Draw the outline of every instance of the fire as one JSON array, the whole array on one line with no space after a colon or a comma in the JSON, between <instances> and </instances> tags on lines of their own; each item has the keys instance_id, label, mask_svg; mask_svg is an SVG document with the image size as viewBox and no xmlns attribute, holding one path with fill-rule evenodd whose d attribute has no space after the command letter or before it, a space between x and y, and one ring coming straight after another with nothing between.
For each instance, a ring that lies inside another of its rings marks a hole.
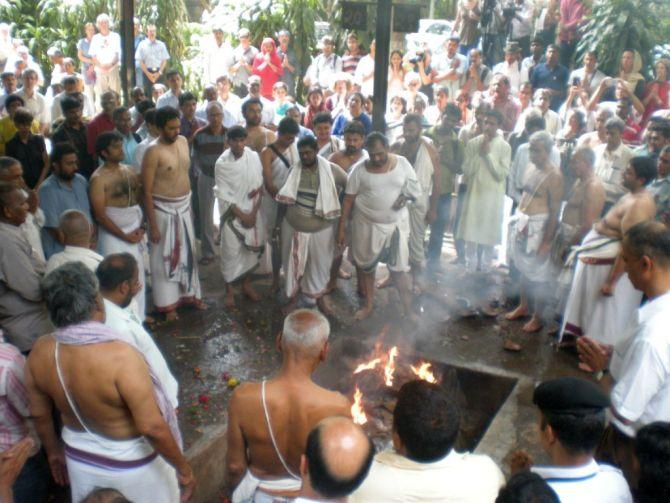
<instances>
[{"instance_id":1,"label":"fire","mask_svg":"<svg viewBox=\"0 0 670 503\"><path fill-rule=\"evenodd\" d=\"M363 395L357 385L356 387L354 397L354 403L351 408L351 412L354 423L361 425L365 424L368 421L362 405L362 399Z\"/></svg>"},{"instance_id":2,"label":"fire","mask_svg":"<svg viewBox=\"0 0 670 503\"><path fill-rule=\"evenodd\" d=\"M420 366L417 367L411 366L411 369L417 377L430 383L436 383L437 381L433 373L430 369L431 369L431 363L427 362L422 362Z\"/></svg>"},{"instance_id":3,"label":"fire","mask_svg":"<svg viewBox=\"0 0 670 503\"><path fill-rule=\"evenodd\" d=\"M365 370L371 370L375 368L380 362L381 364L381 358L376 358L368 362L360 364L354 371L353 374L357 374Z\"/></svg>"},{"instance_id":4,"label":"fire","mask_svg":"<svg viewBox=\"0 0 670 503\"><path fill-rule=\"evenodd\" d=\"M395 369L395 360L398 354L398 350L397 346L393 346L390 350L388 354L388 359L386 365L384 369L384 378L386 386L393 386L393 381Z\"/></svg>"}]
</instances>

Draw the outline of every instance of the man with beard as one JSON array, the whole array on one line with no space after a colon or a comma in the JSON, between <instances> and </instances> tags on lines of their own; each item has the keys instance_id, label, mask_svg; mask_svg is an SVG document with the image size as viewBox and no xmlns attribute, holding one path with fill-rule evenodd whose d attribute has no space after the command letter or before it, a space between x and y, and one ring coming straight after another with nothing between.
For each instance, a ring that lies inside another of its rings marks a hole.
<instances>
[{"instance_id":1,"label":"man with beard","mask_svg":"<svg viewBox=\"0 0 670 503\"><path fill-rule=\"evenodd\" d=\"M265 127L261 125L263 105L259 98L250 98L242 104L242 114L244 118L248 135L247 146L259 154L270 144L274 142L276 138L274 133Z\"/></svg>"},{"instance_id":2,"label":"man with beard","mask_svg":"<svg viewBox=\"0 0 670 503\"><path fill-rule=\"evenodd\" d=\"M389 153L388 141L384 135L376 132L367 136L365 144L370 159L359 163L352 170L348 180L338 228L337 243L343 249L346 242L346 223L353 211L351 234L352 255L362 286L364 305L355 315L355 320L362 320L372 313L375 287L374 278L377 264L381 261L386 262L394 283L398 289L406 316L416 319L416 314L411 311L411 294L407 273L409 269L409 228L406 204L421 197L421 189L414 170L405 158Z\"/></svg>"},{"instance_id":3,"label":"man with beard","mask_svg":"<svg viewBox=\"0 0 670 503\"><path fill-rule=\"evenodd\" d=\"M422 128L421 117L415 114L406 114L403 123L403 139L393 146L393 151L408 160L414 169L421 188L421 196L408 206L410 228L409 245L409 258L415 291L422 289L422 273L425 261L425 237L427 224L434 222L437 215L437 205L440 192L440 174L438 157L435 149L427 139L422 138Z\"/></svg>"},{"instance_id":4,"label":"man with beard","mask_svg":"<svg viewBox=\"0 0 670 503\"><path fill-rule=\"evenodd\" d=\"M128 335L132 340L153 370L166 393L171 405L175 410L178 406L178 384L171 372L162 354L150 334L143 328L142 323L129 308L134 298L141 288L138 263L130 253L118 253L109 255L100 263L95 271L99 284L100 293L103 298L105 315L105 325L118 333Z\"/></svg>"},{"instance_id":5,"label":"man with beard","mask_svg":"<svg viewBox=\"0 0 670 503\"><path fill-rule=\"evenodd\" d=\"M60 106L64 117L64 121L56 130L53 134L52 139L52 143L70 143L75 148L79 164L80 173L84 178L89 179L96 166L93 156L89 152L87 147L86 126L82 119L82 103L75 97L71 96L67 96L60 101Z\"/></svg>"},{"instance_id":6,"label":"man with beard","mask_svg":"<svg viewBox=\"0 0 670 503\"><path fill-rule=\"evenodd\" d=\"M154 304L157 311L165 313L167 321L177 320L177 308L184 304L192 304L198 309L207 309L202 301L195 249L195 235L191 207L191 190L189 177L190 159L187 139L179 135L180 124L179 111L169 106L157 110L155 121L161 135L147 150L142 165L143 198L151 243L150 258L153 286L152 291Z\"/></svg>"},{"instance_id":7,"label":"man with beard","mask_svg":"<svg viewBox=\"0 0 670 503\"><path fill-rule=\"evenodd\" d=\"M286 310L292 310L297 304L300 292L306 298L308 303L315 302L324 314L333 314L326 296L335 245L334 222L340 215L340 205L337 187L344 188L347 182L347 175L340 167L317 155L318 148L317 139L308 137L299 141L297 147L300 161L291 167L286 180L276 197L277 201L287 205L285 217L281 223L281 231L282 261L285 273L285 290L289 303Z\"/></svg>"},{"instance_id":8,"label":"man with beard","mask_svg":"<svg viewBox=\"0 0 670 503\"><path fill-rule=\"evenodd\" d=\"M142 287L138 293L137 299L138 317L143 320L145 316L145 270L142 243L144 235L142 209L140 205L141 183L140 178L133 168L122 163L125 155L122 136L115 132L108 132L100 135L96 141L96 155L103 160L103 165L94 172L90 182L89 193L93 215L99 226L99 251L104 256L114 253L128 252L135 256L140 268L139 280Z\"/></svg>"}]
</instances>

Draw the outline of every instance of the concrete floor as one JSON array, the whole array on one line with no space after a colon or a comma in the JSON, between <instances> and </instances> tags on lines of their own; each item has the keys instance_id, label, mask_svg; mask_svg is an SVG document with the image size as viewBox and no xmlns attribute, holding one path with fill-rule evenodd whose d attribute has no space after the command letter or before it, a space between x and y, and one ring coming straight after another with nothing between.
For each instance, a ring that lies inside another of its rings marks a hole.
<instances>
[{"instance_id":1,"label":"concrete floor","mask_svg":"<svg viewBox=\"0 0 670 503\"><path fill-rule=\"evenodd\" d=\"M488 454L506 471L510 454L520 448L528 450L538 462L546 461L537 444L536 411L532 404L532 389L537 382L554 377L578 373L574 356L554 350L546 330L534 335L523 334L520 329L522 323L474 315L465 317L463 296L476 305L483 299L501 299L506 277L505 270L467 275L461 266L444 265L444 271L430 277L426 292L416 299L416 309L422 313L420 326L412 326L399 315L399 298L393 288L378 291L374 314L359 324L353 321L353 314L358 305L354 280L339 280L340 289L331 295L336 312L331 318L330 359L317 371L316 382L334 389L349 389L352 368L370 353L384 326L388 328L383 345L389 347L397 343L401 353L517 379L517 384L489 426L476 451ZM272 300L253 303L237 298L239 309L229 310L223 307L222 279L216 263L201 269L204 297L211 308L206 312L184 310L176 323L158 326L155 336L180 384L180 419L188 456L192 461L201 482L196 501L210 502L219 501L225 452L225 430L227 401L231 393L230 378L240 381L258 380L271 376L280 366L280 357L275 347L275 338L281 327L282 316L279 302ZM503 350L504 338L511 338L522 345L522 351L514 353ZM268 281L260 278L256 284L259 291L267 291ZM447 250L442 263L448 264L451 255ZM385 267L379 267L378 277L385 275Z\"/></svg>"}]
</instances>

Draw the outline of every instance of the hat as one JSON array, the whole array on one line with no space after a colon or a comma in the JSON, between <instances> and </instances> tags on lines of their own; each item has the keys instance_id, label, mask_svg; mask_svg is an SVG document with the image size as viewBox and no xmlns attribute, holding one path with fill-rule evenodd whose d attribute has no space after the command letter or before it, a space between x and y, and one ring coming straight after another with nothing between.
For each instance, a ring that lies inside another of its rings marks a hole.
<instances>
[{"instance_id":1,"label":"hat","mask_svg":"<svg viewBox=\"0 0 670 503\"><path fill-rule=\"evenodd\" d=\"M241 28L238 32L238 38L249 38L250 36L250 31L246 28Z\"/></svg>"},{"instance_id":2,"label":"hat","mask_svg":"<svg viewBox=\"0 0 670 503\"><path fill-rule=\"evenodd\" d=\"M260 83L261 81L261 80L260 76L256 75L250 75L248 79L248 84L250 85L253 83Z\"/></svg>"},{"instance_id":3,"label":"hat","mask_svg":"<svg viewBox=\"0 0 670 503\"><path fill-rule=\"evenodd\" d=\"M543 382L534 389L533 402L540 410L555 413L567 413L579 415L597 412L608 407L610 403L609 398L597 384L575 377L563 377Z\"/></svg>"},{"instance_id":4,"label":"hat","mask_svg":"<svg viewBox=\"0 0 670 503\"><path fill-rule=\"evenodd\" d=\"M518 42L512 41L508 41L504 49L505 54L506 53L514 53L522 51L519 45Z\"/></svg>"}]
</instances>

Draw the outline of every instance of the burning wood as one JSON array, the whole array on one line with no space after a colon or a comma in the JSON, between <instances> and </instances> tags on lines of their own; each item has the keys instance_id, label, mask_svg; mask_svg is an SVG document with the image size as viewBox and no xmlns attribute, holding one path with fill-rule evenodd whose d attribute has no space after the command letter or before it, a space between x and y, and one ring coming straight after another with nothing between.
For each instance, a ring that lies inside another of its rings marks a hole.
<instances>
[{"instance_id":1,"label":"burning wood","mask_svg":"<svg viewBox=\"0 0 670 503\"><path fill-rule=\"evenodd\" d=\"M419 367L410 366L411 369L417 377L430 383L437 383L437 380L431 370L431 363L427 362L422 362Z\"/></svg>"},{"instance_id":2,"label":"burning wood","mask_svg":"<svg viewBox=\"0 0 670 503\"><path fill-rule=\"evenodd\" d=\"M363 371L367 370L371 370L375 368L380 362L381 364L381 358L376 358L368 362L360 364L354 371L353 374L357 374Z\"/></svg>"},{"instance_id":3,"label":"burning wood","mask_svg":"<svg viewBox=\"0 0 670 503\"><path fill-rule=\"evenodd\" d=\"M388 358L387 363L384 369L385 384L390 387L393 386L393 381L395 369L395 360L398 354L398 350L397 345L391 348L388 354Z\"/></svg>"},{"instance_id":4,"label":"burning wood","mask_svg":"<svg viewBox=\"0 0 670 503\"><path fill-rule=\"evenodd\" d=\"M354 423L361 425L365 424L368 421L362 405L362 399L363 395L357 386L354 395L354 403L351 408L351 412Z\"/></svg>"}]
</instances>

